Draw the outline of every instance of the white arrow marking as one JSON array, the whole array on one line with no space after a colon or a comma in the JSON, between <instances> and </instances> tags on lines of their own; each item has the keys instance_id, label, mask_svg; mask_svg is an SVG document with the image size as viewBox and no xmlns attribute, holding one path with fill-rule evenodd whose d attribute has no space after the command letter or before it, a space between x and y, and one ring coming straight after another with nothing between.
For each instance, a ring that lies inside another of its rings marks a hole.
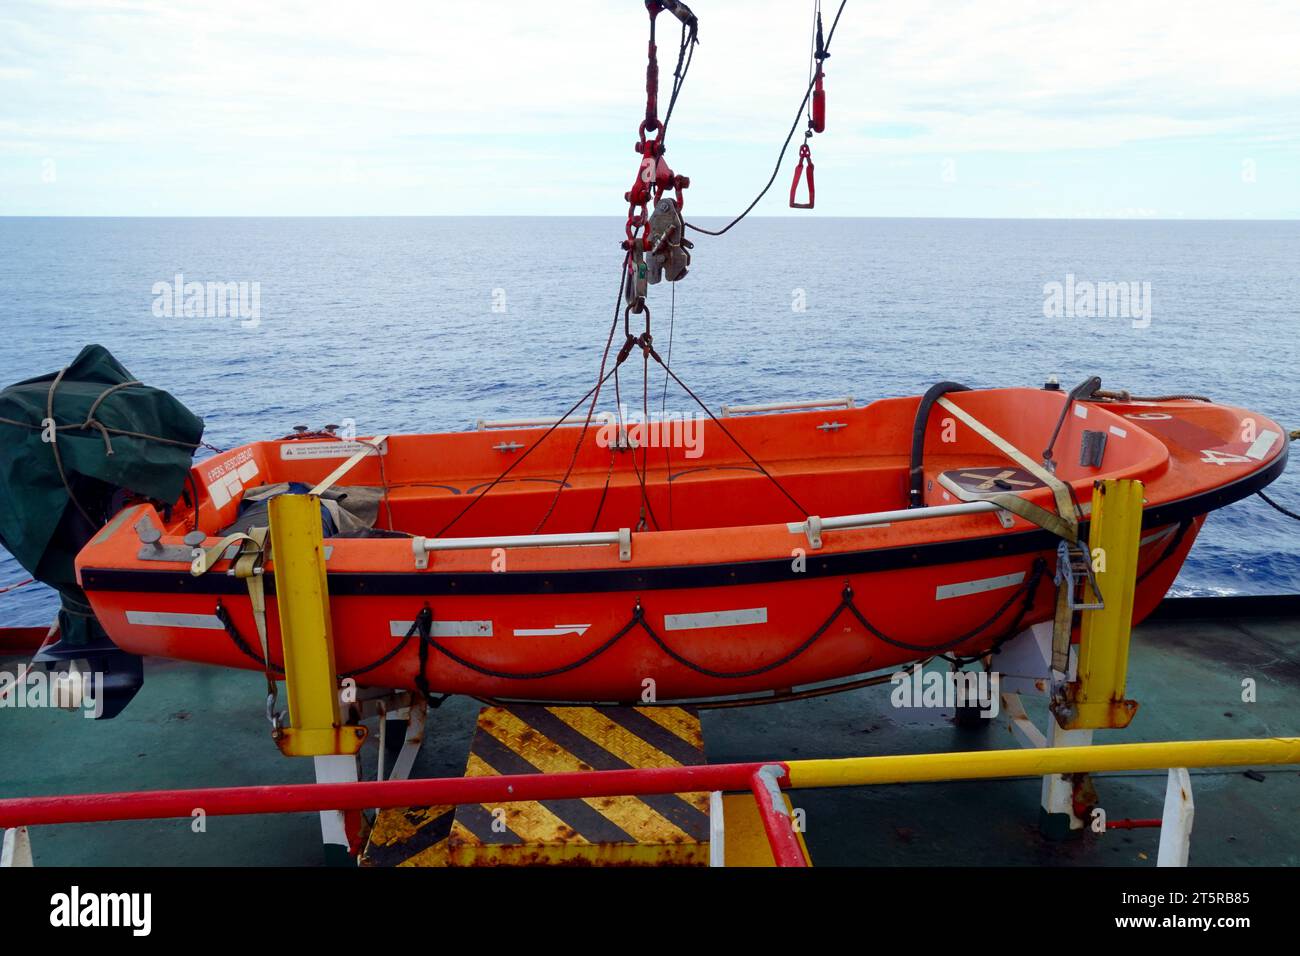
<instances>
[{"instance_id":1,"label":"white arrow marking","mask_svg":"<svg viewBox=\"0 0 1300 956\"><path fill-rule=\"evenodd\" d=\"M590 628L591 624L558 624L549 628L516 628L513 632L516 637L531 637L562 636L570 634L581 636Z\"/></svg>"}]
</instances>

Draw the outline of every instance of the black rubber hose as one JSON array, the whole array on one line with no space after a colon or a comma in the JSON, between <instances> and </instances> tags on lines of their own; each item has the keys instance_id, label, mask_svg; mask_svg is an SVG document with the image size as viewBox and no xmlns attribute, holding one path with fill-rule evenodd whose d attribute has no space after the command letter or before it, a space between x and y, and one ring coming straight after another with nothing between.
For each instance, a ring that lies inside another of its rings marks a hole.
<instances>
[{"instance_id":1,"label":"black rubber hose","mask_svg":"<svg viewBox=\"0 0 1300 956\"><path fill-rule=\"evenodd\" d=\"M924 441L931 409L940 397L950 392L971 390L967 386L949 381L942 381L931 387L923 396L918 407L913 429L909 468L909 508L918 508L924 506L924 478L923 461Z\"/></svg>"}]
</instances>

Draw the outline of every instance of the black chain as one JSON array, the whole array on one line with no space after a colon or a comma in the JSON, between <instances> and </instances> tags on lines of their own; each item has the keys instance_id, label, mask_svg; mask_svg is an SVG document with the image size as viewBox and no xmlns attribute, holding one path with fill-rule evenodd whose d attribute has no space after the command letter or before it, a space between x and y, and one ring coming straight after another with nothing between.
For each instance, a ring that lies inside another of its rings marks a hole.
<instances>
[{"instance_id":1,"label":"black chain","mask_svg":"<svg viewBox=\"0 0 1300 956\"><path fill-rule=\"evenodd\" d=\"M778 659L757 667L740 671L722 671L709 668L689 659L670 646L648 623L643 606L638 599L629 621L605 642L573 662L544 670L525 672L510 672L487 667L463 657L439 642L432 636L432 611L427 603L420 611L399 643L374 662L338 675L343 678L354 677L375 669L396 657L417 634L420 640L419 671L415 679L416 687L427 700L433 700L427 677L428 654L430 649L438 651L456 664L488 677L504 680L538 680L574 671L600 656L639 626L662 651L677 663L705 676L721 679L740 679L763 675L789 663L804 653L825 634L843 612L848 611L876 638L898 648L923 653L936 654L968 642L995 624L1018 599L1023 600L1020 609L1005 633L993 643L991 650L995 650L1020 631L1020 625L1031 608L1040 582L1045 575L1046 563L1040 556L1035 561L1028 579L985 621L958 637L938 645L914 645L888 636L869 621L856 605L852 587L846 583L841 593L841 600L822 624L796 647ZM237 648L264 669L268 665L239 633L224 605L218 601L216 615ZM271 663L270 668L281 675L284 669Z\"/></svg>"},{"instance_id":2,"label":"black chain","mask_svg":"<svg viewBox=\"0 0 1300 956\"><path fill-rule=\"evenodd\" d=\"M1188 520L1181 522L1171 541L1156 561L1142 573L1136 577L1135 584L1141 584L1169 558L1173 555L1180 545L1192 524L1192 520Z\"/></svg>"},{"instance_id":3,"label":"black chain","mask_svg":"<svg viewBox=\"0 0 1300 956\"><path fill-rule=\"evenodd\" d=\"M1034 593L1046 567L1046 563L1041 557L1036 559L1029 579L1004 602L990 618L963 634L940 645L915 645L892 638L880 631L849 600L848 607L861 624L873 635L887 644L910 651L928 653L936 653L954 648L972 639L991 626L1010 608L1017 598L1024 597L1025 603L1015 622L1017 626L1032 604ZM1013 636L1014 632L1004 636L1003 641ZM846 585L846 590L851 598L851 590Z\"/></svg>"},{"instance_id":4,"label":"black chain","mask_svg":"<svg viewBox=\"0 0 1300 956\"><path fill-rule=\"evenodd\" d=\"M220 600L218 600L214 613L223 626L224 630L238 649L255 662L264 670L269 670L281 675L285 673L284 668L271 662L264 660L248 642L240 634L228 610Z\"/></svg>"},{"instance_id":5,"label":"black chain","mask_svg":"<svg viewBox=\"0 0 1300 956\"><path fill-rule=\"evenodd\" d=\"M499 679L522 680L532 680L555 676L572 671L584 665L602 654L625 636L641 621L642 610L638 602L631 619L624 627L603 644L576 661L569 664L543 671L515 673L491 669L461 657L448 649L430 637L422 637L423 641L456 663L480 674Z\"/></svg>"},{"instance_id":6,"label":"black chain","mask_svg":"<svg viewBox=\"0 0 1300 956\"><path fill-rule=\"evenodd\" d=\"M781 658L758 667L734 672L714 670L690 660L668 645L649 624L640 601L636 602L631 619L606 642L574 662L543 671L529 672L509 672L492 669L461 657L431 638L424 638L429 645L460 665L483 675L499 679L530 680L555 676L575 670L598 657L638 626L642 629L661 650L671 658L689 669L706 676L722 679L738 679L762 675L793 661L819 640L846 609L853 614L871 634L888 644L912 651L935 653L955 647L972 639L996 623L1018 598L1023 599L1021 608L1007 631L992 645L996 649L1020 631L1020 624L1032 606L1038 586L1045 574L1046 563L1041 557L1036 559L1028 579L984 622L957 638L939 645L911 645L890 637L871 624L856 606L852 587L846 584L841 594L841 601L822 624L810 636Z\"/></svg>"}]
</instances>

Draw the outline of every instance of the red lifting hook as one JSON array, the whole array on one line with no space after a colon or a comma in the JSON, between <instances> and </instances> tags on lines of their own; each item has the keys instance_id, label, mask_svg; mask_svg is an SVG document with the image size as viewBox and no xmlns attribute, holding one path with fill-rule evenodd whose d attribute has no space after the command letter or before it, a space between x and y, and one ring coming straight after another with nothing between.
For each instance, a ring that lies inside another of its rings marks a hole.
<instances>
[{"instance_id":1,"label":"red lifting hook","mask_svg":"<svg viewBox=\"0 0 1300 956\"><path fill-rule=\"evenodd\" d=\"M795 168L790 190L789 203L790 208L807 209L814 208L815 196L814 165L812 161L809 145L806 141L800 148L798 164ZM800 181L805 172L805 160L806 164L806 177L808 192L808 201L804 203L796 202L796 195Z\"/></svg>"}]
</instances>

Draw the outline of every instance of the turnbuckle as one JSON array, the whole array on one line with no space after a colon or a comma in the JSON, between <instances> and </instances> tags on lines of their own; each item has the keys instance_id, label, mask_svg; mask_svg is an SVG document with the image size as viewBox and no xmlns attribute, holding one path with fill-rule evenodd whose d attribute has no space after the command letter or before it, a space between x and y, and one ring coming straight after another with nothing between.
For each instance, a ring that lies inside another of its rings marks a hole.
<instances>
[{"instance_id":1,"label":"turnbuckle","mask_svg":"<svg viewBox=\"0 0 1300 956\"><path fill-rule=\"evenodd\" d=\"M1054 582L1058 587L1065 586L1068 605L1071 611L1091 611L1105 609L1104 600L1099 590L1089 554L1082 549L1063 540L1057 546L1057 566L1054 577ZM1095 598L1095 602L1083 602L1075 600L1077 589L1086 582Z\"/></svg>"}]
</instances>

